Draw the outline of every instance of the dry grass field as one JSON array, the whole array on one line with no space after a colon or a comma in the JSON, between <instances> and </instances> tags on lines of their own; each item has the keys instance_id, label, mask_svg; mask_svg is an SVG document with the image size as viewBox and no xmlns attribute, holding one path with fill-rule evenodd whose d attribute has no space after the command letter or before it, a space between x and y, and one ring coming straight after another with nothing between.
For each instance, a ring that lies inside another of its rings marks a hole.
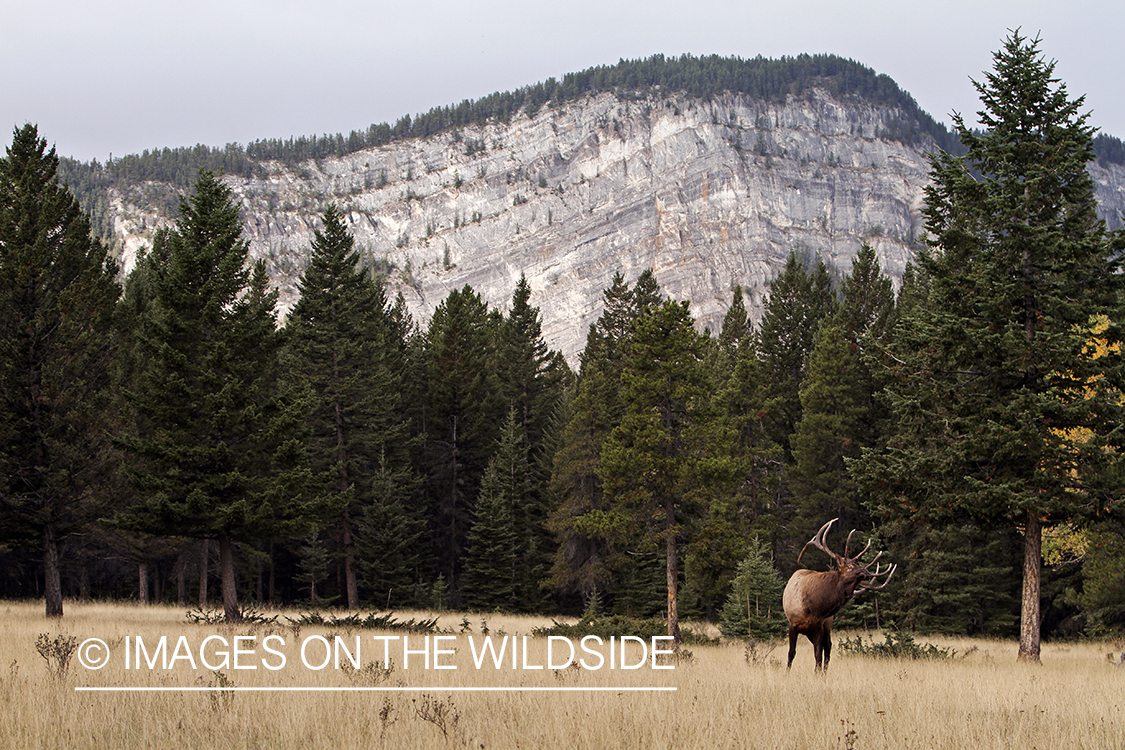
<instances>
[{"instance_id":1,"label":"dry grass field","mask_svg":"<svg viewBox=\"0 0 1125 750\"><path fill-rule=\"evenodd\" d=\"M456 636L436 644L444 651L426 669L422 636L410 635L408 666L403 668L401 641L386 641L394 668L383 663L383 642L371 636L402 634L303 628L299 632L286 625L232 627L187 624L182 609L68 602L62 623L44 619L41 603L0 602L0 748L431 748L841 748L1015 748L1104 749L1125 747L1125 671L1105 662L1110 643L1044 645L1041 665L1018 664L1014 642L917 639L958 650L955 660L923 661L863 658L836 650L827 676L814 675L811 645L802 640L791 674L784 669L784 646L751 661L742 645L688 646L692 656L671 662L675 669L653 669L651 661L636 669L546 668L546 638L527 639L531 650L516 661L475 669L469 635L480 645L482 617L492 636L526 636L545 619L468 614L472 632L461 633L463 615L444 615L440 623ZM47 653L60 635L103 640L111 651L108 664L97 671L82 667L76 654L61 676L52 673L59 665L40 656L37 640ZM355 636L361 638L360 669L354 670L343 653L340 668L309 669L301 661L299 643L309 642L306 661L318 667L337 636L354 650ZM139 636L156 667L125 670L125 646ZM211 670L199 662L221 663L223 645L240 647L239 666ZM85 691L89 687L178 688L158 691ZM167 650L157 659L154 646L167 635ZM639 663L637 644L626 660ZM522 687L520 692L480 689ZM591 668L598 659L582 652ZM176 657L165 670L159 661ZM608 646L598 649L608 663Z\"/></svg>"}]
</instances>

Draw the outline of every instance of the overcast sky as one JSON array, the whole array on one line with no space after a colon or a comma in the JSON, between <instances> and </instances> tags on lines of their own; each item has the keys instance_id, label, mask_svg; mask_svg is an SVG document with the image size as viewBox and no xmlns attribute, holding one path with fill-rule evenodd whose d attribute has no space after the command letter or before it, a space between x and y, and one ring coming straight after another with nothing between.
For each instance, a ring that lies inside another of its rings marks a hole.
<instances>
[{"instance_id":1,"label":"overcast sky","mask_svg":"<svg viewBox=\"0 0 1125 750\"><path fill-rule=\"evenodd\" d=\"M1042 38L1042 49L1073 97L1085 93L1092 124L1113 135L1125 138L1125 106L1120 47L1125 7L1119 0L956 0L949 2L906 0L621 0L392 0L198 0L172 3L161 0L0 0L0 124L8 128L0 142L9 146L11 129L31 121L59 153L86 160L168 146L206 145L356 130L440 106L512 89L594 66L661 53L773 58L804 53L835 53L889 75L935 118L948 124L951 110L972 116L980 107L969 77L980 79L1011 27Z\"/></svg>"}]
</instances>

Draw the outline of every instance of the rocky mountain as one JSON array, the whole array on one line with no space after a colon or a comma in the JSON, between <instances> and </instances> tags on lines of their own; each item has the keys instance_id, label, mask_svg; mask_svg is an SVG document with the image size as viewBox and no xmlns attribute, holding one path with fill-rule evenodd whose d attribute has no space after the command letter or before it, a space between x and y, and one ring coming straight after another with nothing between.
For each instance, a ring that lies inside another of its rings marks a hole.
<instances>
[{"instance_id":1,"label":"rocky mountain","mask_svg":"<svg viewBox=\"0 0 1125 750\"><path fill-rule=\"evenodd\" d=\"M252 256L265 258L286 310L292 304L320 212L332 201L344 210L366 263L387 275L391 291L401 290L416 320L425 321L451 290L469 284L492 305L505 308L521 274L526 276L542 314L545 339L574 363L585 342L588 326L599 316L602 293L619 271L630 281L651 266L666 296L689 301L700 326L718 330L736 283L746 291L748 307L757 318L771 282L791 251L821 259L842 275L864 242L874 247L886 273L898 280L922 234L921 210L932 138L915 145L896 137L911 112L814 87L800 94L768 99L733 92L705 98L653 90L644 95L601 92L500 119L299 163L271 160L259 163L251 175L224 178L241 201ZM170 218L157 199L169 186L145 180L106 191L113 233L126 267ZM1103 211L1114 227L1125 213L1125 166L1091 164Z\"/></svg>"}]
</instances>

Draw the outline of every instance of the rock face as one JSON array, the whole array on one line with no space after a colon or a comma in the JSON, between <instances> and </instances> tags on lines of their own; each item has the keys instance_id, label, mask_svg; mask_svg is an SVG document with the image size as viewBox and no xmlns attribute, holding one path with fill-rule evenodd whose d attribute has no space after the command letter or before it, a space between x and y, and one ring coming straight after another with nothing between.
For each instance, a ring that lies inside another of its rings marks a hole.
<instances>
[{"instance_id":1,"label":"rock face","mask_svg":"<svg viewBox=\"0 0 1125 750\"><path fill-rule=\"evenodd\" d=\"M873 245L886 273L898 280L921 236L923 189L928 180L927 143L915 148L883 136L901 124L902 112L814 93L778 105L734 94L704 102L680 96L620 99L607 93L511 120L289 167L269 161L264 179L227 178L241 202L252 256L266 259L286 310L292 305L321 211L332 201L344 210L365 262L388 273L390 291L401 290L415 318L423 323L451 290L470 284L491 305L506 308L521 273L526 275L541 311L545 340L575 363L591 323L601 314L601 295L618 271L630 281L650 266L667 297L690 301L699 326L718 330L736 284L742 284L752 316L759 318L770 280L780 272L790 251L821 258L843 275L863 243ZM165 219L145 205L143 185L113 197L126 268ZM1125 207L1125 168L1091 166L1104 212L1117 227Z\"/></svg>"}]
</instances>

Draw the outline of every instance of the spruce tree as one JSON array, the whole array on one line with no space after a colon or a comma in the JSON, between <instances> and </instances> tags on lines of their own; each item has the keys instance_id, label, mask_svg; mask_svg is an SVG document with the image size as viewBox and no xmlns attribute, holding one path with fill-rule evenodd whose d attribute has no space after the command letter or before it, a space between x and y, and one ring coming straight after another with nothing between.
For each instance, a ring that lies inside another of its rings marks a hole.
<instances>
[{"instance_id":1,"label":"spruce tree","mask_svg":"<svg viewBox=\"0 0 1125 750\"><path fill-rule=\"evenodd\" d=\"M113 314L121 290L115 280L117 270L103 246L92 236L89 221L70 192L57 182L58 158L30 123L15 130L12 143L0 163L0 521L5 538L42 547L46 616L63 616L59 550L68 536L82 529L104 511L112 493L117 457L107 438L111 426L110 359L116 349Z\"/></svg>"},{"instance_id":2,"label":"spruce tree","mask_svg":"<svg viewBox=\"0 0 1125 750\"><path fill-rule=\"evenodd\" d=\"M342 568L346 607L359 608L359 592L356 529L372 499L377 474L396 477L396 490L406 495L399 509L406 514L415 494L409 477L411 433L405 409L401 402L405 374L395 354L401 347L383 291L359 265L359 257L341 212L332 204L323 214L323 230L315 231L309 264L299 280L300 298L289 316L286 324L288 375L306 408L304 422L308 433L307 452L321 489L340 509L331 523ZM384 519L387 523L412 525L411 519Z\"/></svg>"},{"instance_id":3,"label":"spruce tree","mask_svg":"<svg viewBox=\"0 0 1125 750\"><path fill-rule=\"evenodd\" d=\"M765 305L758 340L758 350L769 401L768 410L772 428L772 439L789 452L788 441L800 419L800 389L804 376L806 363L820 325L835 309L829 276L823 261L818 261L815 271L809 273L795 253L791 253L782 273L770 283L770 293Z\"/></svg>"},{"instance_id":4,"label":"spruce tree","mask_svg":"<svg viewBox=\"0 0 1125 750\"><path fill-rule=\"evenodd\" d=\"M524 438L517 410L512 409L502 431L497 452L489 462L475 507L473 525L469 533L468 551L465 565L464 600L467 605L479 609L501 609L505 611L535 611L537 603L538 569L534 547L535 537L529 533L527 517L532 496L530 471L523 448Z\"/></svg>"},{"instance_id":5,"label":"spruce tree","mask_svg":"<svg viewBox=\"0 0 1125 750\"><path fill-rule=\"evenodd\" d=\"M810 538L825 521L838 516L846 528L868 527L868 515L847 469L845 460L859 457L862 446L871 444L867 428L872 415L872 396L856 344L839 325L826 325L820 330L806 367L807 371L801 389L802 416L790 441L794 462L789 480L789 488L796 506L794 538Z\"/></svg>"},{"instance_id":6,"label":"spruce tree","mask_svg":"<svg viewBox=\"0 0 1125 750\"><path fill-rule=\"evenodd\" d=\"M769 560L769 546L756 537L749 539L746 557L737 564L737 572L731 581L729 595L722 609L720 617L720 630L725 636L771 639L783 635L786 627L785 615L780 607L784 585L780 575Z\"/></svg>"},{"instance_id":7,"label":"spruce tree","mask_svg":"<svg viewBox=\"0 0 1125 750\"><path fill-rule=\"evenodd\" d=\"M611 590L615 583L614 570L621 554L600 530L595 518L608 509L599 472L602 445L622 414L619 371L611 358L612 344L592 324L582 356L582 365L570 411L570 417L563 431L561 447L555 455L550 490L555 502L546 524L557 540L551 571L552 586L561 591L579 593L585 600Z\"/></svg>"},{"instance_id":8,"label":"spruce tree","mask_svg":"<svg viewBox=\"0 0 1125 750\"><path fill-rule=\"evenodd\" d=\"M305 584L309 595L309 602L315 607L323 603L325 598L318 589L319 584L327 578L330 562L330 556L319 529L314 529L306 536L297 550L300 560L298 564L298 574L293 578L296 582Z\"/></svg>"},{"instance_id":9,"label":"spruce tree","mask_svg":"<svg viewBox=\"0 0 1125 750\"><path fill-rule=\"evenodd\" d=\"M531 289L525 277L521 276L513 296L511 310L505 319L500 334L497 361L501 386L507 403L516 409L521 428L526 436L529 462L538 468L546 437L545 433L549 416L553 411L560 397L561 374L556 368L556 359L543 340L539 309L530 305Z\"/></svg>"},{"instance_id":10,"label":"spruce tree","mask_svg":"<svg viewBox=\"0 0 1125 750\"><path fill-rule=\"evenodd\" d=\"M513 407L501 431L496 451L489 463L494 466L497 481L508 501L516 540L515 550L518 568L516 579L515 600L507 605L510 611L538 612L543 602L540 584L546 573L545 537L544 532L545 515L542 501L536 483L534 467L528 457L526 436L517 410Z\"/></svg>"},{"instance_id":11,"label":"spruce tree","mask_svg":"<svg viewBox=\"0 0 1125 750\"><path fill-rule=\"evenodd\" d=\"M548 348L543 339L538 308L530 305L531 288L522 275L513 296L511 311L505 318L500 331L497 360L501 388L512 415L518 422L520 441L518 462L526 468L526 488L511 496L517 534L522 540L521 561L523 575L538 575L544 571L551 541L545 526L548 510L547 489L553 458L553 441L556 437L553 421L562 399L562 386L567 370L564 361ZM540 598L537 581L522 590L520 596L527 607ZM503 450L506 428L498 450ZM508 466L512 465L514 458L507 461Z\"/></svg>"},{"instance_id":12,"label":"spruce tree","mask_svg":"<svg viewBox=\"0 0 1125 750\"><path fill-rule=\"evenodd\" d=\"M1087 633L1092 636L1120 635L1125 629L1125 541L1125 526L1119 521L1108 521L1096 525L1087 536L1087 545L1082 564L1082 589L1077 598L1085 616Z\"/></svg>"},{"instance_id":13,"label":"spruce tree","mask_svg":"<svg viewBox=\"0 0 1125 750\"><path fill-rule=\"evenodd\" d=\"M425 541L425 522L417 510L419 480L411 464L393 466L387 457L389 450L385 448L381 451L367 490L369 497L362 506L361 515L357 520L356 553L365 595L379 605L390 608L394 602L416 605L424 604L414 598L414 589L421 579L421 573L427 558L421 551Z\"/></svg>"},{"instance_id":14,"label":"spruce tree","mask_svg":"<svg viewBox=\"0 0 1125 750\"><path fill-rule=\"evenodd\" d=\"M778 499L781 489L782 448L772 438L767 412L768 390L754 337L743 339L734 369L724 386L715 393L715 410L725 434L718 442L726 452L732 468L724 474L730 478L730 490L720 494L731 498L732 506L728 513L745 521L754 534L766 540L774 540L778 510Z\"/></svg>"},{"instance_id":15,"label":"spruce tree","mask_svg":"<svg viewBox=\"0 0 1125 750\"><path fill-rule=\"evenodd\" d=\"M153 266L153 298L138 335L147 359L131 397L141 426L125 441L133 457L130 473L138 497L135 504L118 514L117 523L127 530L204 539L218 538L224 612L229 621L240 620L233 543L266 536L305 533L312 524L316 503L302 495L301 448L294 438L294 413L278 398L278 338L275 315L276 292L269 291L264 263L248 264L248 244L242 238L238 209L229 190L211 173L201 172L193 194L181 203L181 214L156 256L164 262Z\"/></svg>"},{"instance_id":16,"label":"spruce tree","mask_svg":"<svg viewBox=\"0 0 1125 750\"><path fill-rule=\"evenodd\" d=\"M841 525L848 528L870 528L871 517L847 467L847 461L857 458L864 447L873 447L878 442L878 427L884 415L876 399L881 385L871 372L864 351L879 352L893 319L894 297L890 279L881 273L874 250L864 244L854 261L852 270L842 283L843 298L835 315L823 323L807 360L805 376L800 389L801 417L789 441L794 461L788 483L797 511L792 522L798 539L810 537L828 518L841 518Z\"/></svg>"},{"instance_id":17,"label":"spruce tree","mask_svg":"<svg viewBox=\"0 0 1125 750\"><path fill-rule=\"evenodd\" d=\"M1028 41L1016 31L1009 36L982 83L975 83L985 108L980 113L983 132L968 129L959 115L953 121L967 152L962 158L943 153L934 155L924 214L931 243L917 258L930 297L899 322L895 344L883 362L895 376L886 388L895 418L895 433L885 450L868 454L861 469L887 514L932 522L964 519L1021 529L1025 540L1019 659L1039 661L1042 528L1064 521L1077 524L1113 509L1122 489L1120 426L1125 419L1121 390L1121 238L1108 234L1096 211L1094 187L1086 166L1093 157L1092 136L1081 97L1072 101L1039 51L1039 40Z\"/></svg>"},{"instance_id":18,"label":"spruce tree","mask_svg":"<svg viewBox=\"0 0 1125 750\"><path fill-rule=\"evenodd\" d=\"M948 523L936 523L924 526L891 522L886 529L894 535L888 554L903 562L895 576L893 595L882 597L886 610L883 615L914 631L1001 638L1011 638L1019 633L1020 562L1021 555L1019 534L1014 527L999 530L989 529L973 521L956 520Z\"/></svg>"},{"instance_id":19,"label":"spruce tree","mask_svg":"<svg viewBox=\"0 0 1125 750\"><path fill-rule=\"evenodd\" d=\"M472 524L472 510L481 481L495 446L504 412L500 383L496 373L495 356L498 323L478 294L468 286L452 292L432 315L426 339L425 363L427 388L423 428L426 434L427 491L429 495L434 536L434 548L440 572L451 585L455 597L459 589L468 530Z\"/></svg>"},{"instance_id":20,"label":"spruce tree","mask_svg":"<svg viewBox=\"0 0 1125 750\"><path fill-rule=\"evenodd\" d=\"M782 451L772 438L766 410L766 389L753 336L746 336L739 347L733 371L715 392L712 401L712 416L707 425L706 438L710 453L708 482L711 486L705 520L686 551L687 593L697 598L694 603L705 616L716 616L726 598L737 564L745 555L750 539L757 537L772 548L777 539L782 483Z\"/></svg>"},{"instance_id":21,"label":"spruce tree","mask_svg":"<svg viewBox=\"0 0 1125 750\"><path fill-rule=\"evenodd\" d=\"M718 359L716 376L724 380L729 377L734 368L738 358L738 353L743 341L752 335L752 326L747 313L744 301L744 294L741 286L736 285L733 290L731 305L724 317L717 343Z\"/></svg>"},{"instance_id":22,"label":"spruce tree","mask_svg":"<svg viewBox=\"0 0 1125 750\"><path fill-rule=\"evenodd\" d=\"M889 333L894 321L895 297L891 280L880 269L875 251L870 245L864 244L854 260L852 270L842 283L840 304L834 319L857 343L863 343L863 339L870 338L877 342Z\"/></svg>"},{"instance_id":23,"label":"spruce tree","mask_svg":"<svg viewBox=\"0 0 1125 750\"><path fill-rule=\"evenodd\" d=\"M742 301L742 290L736 286L730 310L725 317L718 342L710 350L708 368L717 387L712 398L712 419L708 422L707 438L712 457L708 480L712 488L705 518L684 555L686 578L684 602L689 611L710 618L717 618L726 598L738 561L744 557L751 537L774 541L777 515L775 505L780 454L765 432L765 392L761 377L754 334Z\"/></svg>"},{"instance_id":24,"label":"spruce tree","mask_svg":"<svg viewBox=\"0 0 1125 750\"><path fill-rule=\"evenodd\" d=\"M600 473L602 448L610 433L624 415L625 405L622 396L622 376L631 339L631 327L642 311L651 307L659 297L651 271L645 271L638 280L636 290L630 288L621 273L615 274L612 284L603 293L603 313L589 329L586 346L580 356L581 365L569 417L562 434L561 446L555 455L550 486L555 501L546 524L558 540L551 572L551 582L560 591L580 593L587 600L604 593L611 593L630 564L622 547L614 542L615 533L607 515L612 506L605 497Z\"/></svg>"}]
</instances>

